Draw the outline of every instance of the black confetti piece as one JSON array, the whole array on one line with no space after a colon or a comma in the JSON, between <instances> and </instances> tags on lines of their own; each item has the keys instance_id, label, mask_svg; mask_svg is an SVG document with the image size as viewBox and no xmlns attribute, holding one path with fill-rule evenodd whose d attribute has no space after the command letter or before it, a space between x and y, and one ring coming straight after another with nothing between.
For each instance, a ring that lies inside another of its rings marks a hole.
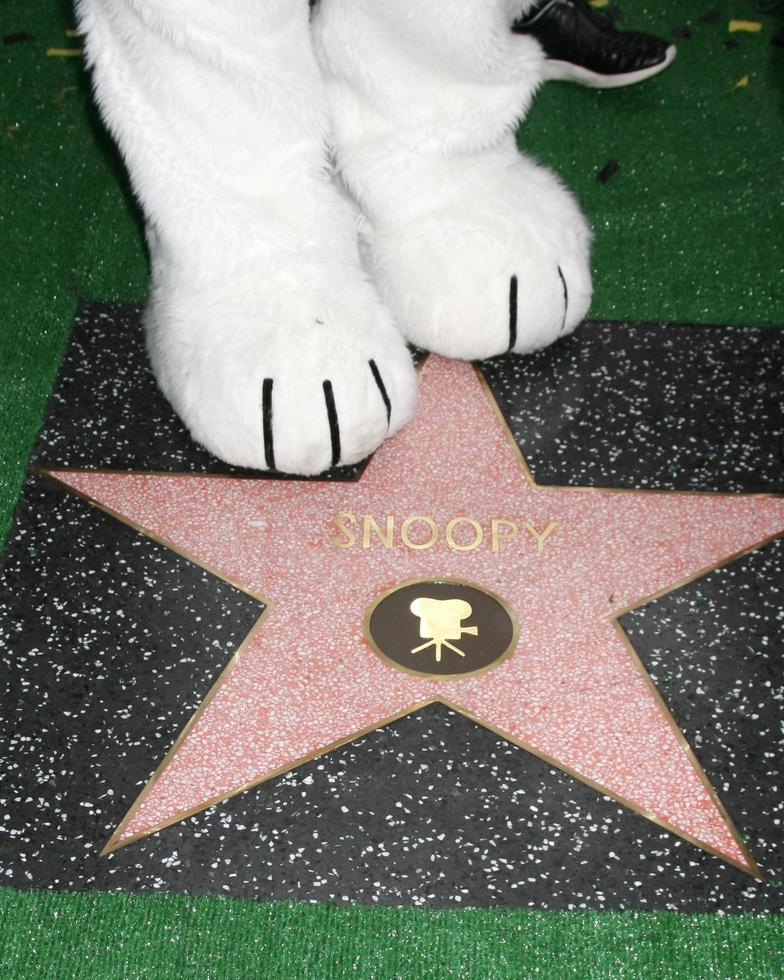
<instances>
[{"instance_id":1,"label":"black confetti piece","mask_svg":"<svg viewBox=\"0 0 784 980\"><path fill-rule=\"evenodd\" d=\"M725 49L730 50L734 50L739 47L739 43L736 40L730 39L726 41L725 40L724 45Z\"/></svg>"},{"instance_id":2,"label":"black confetti piece","mask_svg":"<svg viewBox=\"0 0 784 980\"><path fill-rule=\"evenodd\" d=\"M4 45L9 46L24 43L35 40L34 36L27 32L22 31L5 35L3 37L3 41Z\"/></svg>"},{"instance_id":3,"label":"black confetti piece","mask_svg":"<svg viewBox=\"0 0 784 980\"><path fill-rule=\"evenodd\" d=\"M714 9L709 9L705 14L700 17L700 22L704 24L716 24L719 20L719 15L718 11Z\"/></svg>"},{"instance_id":4,"label":"black confetti piece","mask_svg":"<svg viewBox=\"0 0 784 980\"><path fill-rule=\"evenodd\" d=\"M597 175L598 182L604 184L620 170L620 165L618 161L614 159L610 159L602 168Z\"/></svg>"},{"instance_id":5,"label":"black confetti piece","mask_svg":"<svg viewBox=\"0 0 784 980\"><path fill-rule=\"evenodd\" d=\"M687 26L677 26L672 28L670 36L681 39L690 39L692 35L691 29Z\"/></svg>"}]
</instances>

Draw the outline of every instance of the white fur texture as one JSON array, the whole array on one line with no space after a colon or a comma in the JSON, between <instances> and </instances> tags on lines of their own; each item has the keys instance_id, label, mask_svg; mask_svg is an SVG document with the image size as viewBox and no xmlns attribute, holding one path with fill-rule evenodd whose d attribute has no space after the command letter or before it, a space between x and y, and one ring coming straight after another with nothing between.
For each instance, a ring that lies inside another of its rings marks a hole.
<instances>
[{"instance_id":1,"label":"white fur texture","mask_svg":"<svg viewBox=\"0 0 784 980\"><path fill-rule=\"evenodd\" d=\"M543 54L534 39L510 33L511 21L526 5L516 0L321 0L313 22L316 53L327 83L337 161L342 178L367 218L362 230L368 265L380 292L411 342L447 356L471 359L536 349L575 329L590 304L589 229L574 199L552 174L517 152L514 132L543 76Z\"/></svg>"},{"instance_id":2,"label":"white fur texture","mask_svg":"<svg viewBox=\"0 0 784 980\"><path fill-rule=\"evenodd\" d=\"M361 267L357 244L355 207L337 191L326 169L327 113L322 84L313 54L305 0L77 0L99 107L120 148L145 215L151 262L151 292L146 314L148 347L158 383L197 440L222 459L243 466L266 469L272 452L276 469L301 475L322 472L335 460L335 427L330 425L324 381L331 382L338 425L341 464L359 461L412 416L416 399L416 379L405 344ZM265 444L262 393L265 379L272 379L271 436ZM374 362L391 405L390 414L370 365Z\"/></svg>"}]
</instances>

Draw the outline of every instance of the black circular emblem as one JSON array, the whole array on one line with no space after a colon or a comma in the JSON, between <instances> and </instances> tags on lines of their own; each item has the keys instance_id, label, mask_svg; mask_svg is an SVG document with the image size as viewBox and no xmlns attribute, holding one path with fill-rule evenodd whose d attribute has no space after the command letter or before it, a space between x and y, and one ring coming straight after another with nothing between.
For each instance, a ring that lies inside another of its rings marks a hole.
<instances>
[{"instance_id":1,"label":"black circular emblem","mask_svg":"<svg viewBox=\"0 0 784 980\"><path fill-rule=\"evenodd\" d=\"M500 597L476 585L454 580L421 580L403 583L381 595L369 609L365 619L365 634L373 650L392 666L405 672L439 678L458 678L488 670L505 660L517 646L519 627L511 610Z\"/></svg>"}]
</instances>

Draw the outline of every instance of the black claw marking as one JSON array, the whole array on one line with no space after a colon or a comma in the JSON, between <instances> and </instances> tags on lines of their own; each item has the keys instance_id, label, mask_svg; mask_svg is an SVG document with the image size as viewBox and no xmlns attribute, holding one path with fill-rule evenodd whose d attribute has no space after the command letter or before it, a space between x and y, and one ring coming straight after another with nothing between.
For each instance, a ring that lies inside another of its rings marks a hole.
<instances>
[{"instance_id":1,"label":"black claw marking","mask_svg":"<svg viewBox=\"0 0 784 980\"><path fill-rule=\"evenodd\" d=\"M561 332L565 329L568 310L568 290L565 278L560 266L557 267L559 277L560 277L563 289L564 303L564 311Z\"/></svg>"},{"instance_id":2,"label":"black claw marking","mask_svg":"<svg viewBox=\"0 0 784 980\"><path fill-rule=\"evenodd\" d=\"M509 351L513 350L517 339L517 311L518 289L518 280L516 275L513 275L510 280L509 301Z\"/></svg>"},{"instance_id":3,"label":"black claw marking","mask_svg":"<svg viewBox=\"0 0 784 980\"><path fill-rule=\"evenodd\" d=\"M329 424L332 450L331 467L337 466L340 460L341 451L340 434L338 419L331 380L324 380L323 387Z\"/></svg>"},{"instance_id":4,"label":"black claw marking","mask_svg":"<svg viewBox=\"0 0 784 980\"><path fill-rule=\"evenodd\" d=\"M271 470L275 470L275 464L272 423L273 418L272 401L273 379L269 378L265 378L263 382L262 391L262 410L264 453L267 467Z\"/></svg>"},{"instance_id":5,"label":"black claw marking","mask_svg":"<svg viewBox=\"0 0 784 980\"><path fill-rule=\"evenodd\" d=\"M373 377L381 395L386 410L387 422L387 427L389 428L391 413L391 402L379 371L374 359L369 359L369 364Z\"/></svg>"}]
</instances>

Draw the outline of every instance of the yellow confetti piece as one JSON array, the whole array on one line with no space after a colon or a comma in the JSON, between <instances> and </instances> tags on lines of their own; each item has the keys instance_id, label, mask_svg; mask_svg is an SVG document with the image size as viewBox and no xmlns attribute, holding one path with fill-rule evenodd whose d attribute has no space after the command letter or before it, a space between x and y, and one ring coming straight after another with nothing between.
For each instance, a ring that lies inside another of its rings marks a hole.
<instances>
[{"instance_id":1,"label":"yellow confetti piece","mask_svg":"<svg viewBox=\"0 0 784 980\"><path fill-rule=\"evenodd\" d=\"M81 57L83 53L82 48L50 48L46 50L46 57Z\"/></svg>"},{"instance_id":2,"label":"yellow confetti piece","mask_svg":"<svg viewBox=\"0 0 784 980\"><path fill-rule=\"evenodd\" d=\"M749 83L749 75L745 75L737 81L732 87L730 91L735 91L746 88Z\"/></svg>"},{"instance_id":3,"label":"yellow confetti piece","mask_svg":"<svg viewBox=\"0 0 784 980\"><path fill-rule=\"evenodd\" d=\"M66 29L64 33L66 37L71 38L76 38L82 36L77 30L73 29Z\"/></svg>"},{"instance_id":4,"label":"yellow confetti piece","mask_svg":"<svg viewBox=\"0 0 784 980\"><path fill-rule=\"evenodd\" d=\"M610 0L590 0L590 6L595 9L601 9L609 6Z\"/></svg>"},{"instance_id":5,"label":"yellow confetti piece","mask_svg":"<svg viewBox=\"0 0 784 980\"><path fill-rule=\"evenodd\" d=\"M741 32L756 33L761 31L763 26L761 22L746 20L729 20L729 33Z\"/></svg>"}]
</instances>

